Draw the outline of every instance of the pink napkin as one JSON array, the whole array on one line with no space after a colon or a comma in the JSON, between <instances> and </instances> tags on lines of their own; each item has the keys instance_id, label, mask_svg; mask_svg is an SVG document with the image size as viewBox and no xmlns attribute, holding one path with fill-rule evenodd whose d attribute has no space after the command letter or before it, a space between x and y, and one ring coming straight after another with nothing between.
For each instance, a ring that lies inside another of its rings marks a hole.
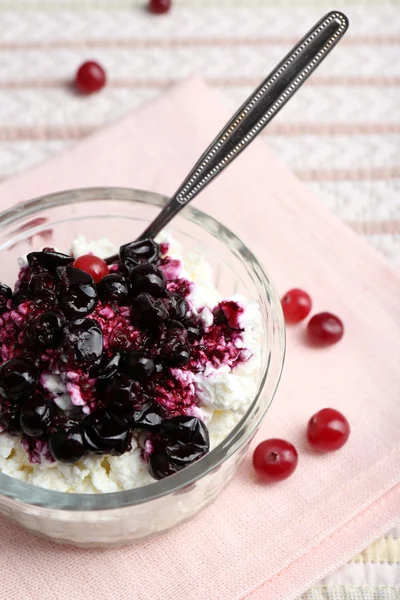
<instances>
[{"instance_id":1,"label":"pink napkin","mask_svg":"<svg viewBox=\"0 0 400 600\"><path fill-rule=\"evenodd\" d=\"M260 485L253 476L250 455L234 480L213 505L188 524L160 538L117 550L81 550L41 541L0 519L0 579L3 598L118 599L152 600L160 598L178 600L291 600L391 527L400 515L400 343L400 276L361 239L328 213L261 142L255 142L195 203L228 225L261 257L282 293L291 287L303 287L313 295L316 311L331 310L343 318L347 334L337 346L318 351L304 344L304 325L289 329L287 358L281 387L256 441L270 436L287 438L297 445L300 455L299 467L292 478L276 486ZM69 152L0 186L1 207L44 193L80 186L120 185L171 193L230 114L201 81L191 79L114 125L85 140ZM338 453L322 456L310 452L305 441L305 425L313 412L327 406L341 409L351 421L352 433L347 445Z\"/></svg>"}]
</instances>

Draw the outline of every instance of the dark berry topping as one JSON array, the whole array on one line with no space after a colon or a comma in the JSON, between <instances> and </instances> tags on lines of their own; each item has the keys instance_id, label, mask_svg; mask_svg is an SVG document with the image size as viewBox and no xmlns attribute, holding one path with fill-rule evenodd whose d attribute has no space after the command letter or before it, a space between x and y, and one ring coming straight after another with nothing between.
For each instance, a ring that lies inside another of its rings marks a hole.
<instances>
[{"instance_id":1,"label":"dark berry topping","mask_svg":"<svg viewBox=\"0 0 400 600\"><path fill-rule=\"evenodd\" d=\"M150 378L154 371L154 360L143 351L133 351L125 354L122 361L121 366L122 371L133 379L140 381L144 381Z\"/></svg>"},{"instance_id":2,"label":"dark berry topping","mask_svg":"<svg viewBox=\"0 0 400 600\"><path fill-rule=\"evenodd\" d=\"M228 325L228 321L226 316L222 309L218 307L213 312L214 317L213 321L214 325L219 325L226 326Z\"/></svg>"},{"instance_id":3,"label":"dark berry topping","mask_svg":"<svg viewBox=\"0 0 400 600\"><path fill-rule=\"evenodd\" d=\"M154 479L159 480L172 475L176 473L181 469L179 467L169 460L164 450L160 448L158 448L153 451L150 458L148 467L149 469L149 473Z\"/></svg>"},{"instance_id":4,"label":"dark berry topping","mask_svg":"<svg viewBox=\"0 0 400 600\"><path fill-rule=\"evenodd\" d=\"M14 307L18 307L21 304L30 299L29 283L26 281L21 281L17 289L13 292L12 297L12 303Z\"/></svg>"},{"instance_id":5,"label":"dark berry topping","mask_svg":"<svg viewBox=\"0 0 400 600\"><path fill-rule=\"evenodd\" d=\"M2 283L0 283L0 311L5 309L8 301L12 296L12 291L10 287Z\"/></svg>"},{"instance_id":6,"label":"dark berry topping","mask_svg":"<svg viewBox=\"0 0 400 600\"><path fill-rule=\"evenodd\" d=\"M162 411L160 406L150 401L146 402L140 409L133 412L133 415L126 416L127 421L131 427L151 431L155 431L159 429L163 420Z\"/></svg>"},{"instance_id":7,"label":"dark berry topping","mask_svg":"<svg viewBox=\"0 0 400 600\"><path fill-rule=\"evenodd\" d=\"M134 405L138 398L138 395L140 391L140 384L123 374L117 374L110 382L105 393L104 402L109 408L118 412L127 413L132 413L134 409Z\"/></svg>"},{"instance_id":8,"label":"dark berry topping","mask_svg":"<svg viewBox=\"0 0 400 600\"><path fill-rule=\"evenodd\" d=\"M27 261L33 272L38 272L42 270L46 270L53 274L55 274L57 267L64 267L73 263L74 262L74 258L68 255L49 249L45 249L40 252L32 252L27 255Z\"/></svg>"},{"instance_id":9,"label":"dark berry topping","mask_svg":"<svg viewBox=\"0 0 400 600\"><path fill-rule=\"evenodd\" d=\"M147 263L143 263L133 268L130 273L130 285L133 296L137 296L142 293L147 293L157 297L161 296L164 294L166 287L166 279L162 271L155 266Z\"/></svg>"},{"instance_id":10,"label":"dark berry topping","mask_svg":"<svg viewBox=\"0 0 400 600\"><path fill-rule=\"evenodd\" d=\"M50 451L55 460L68 463L75 463L81 459L86 453L86 449L83 443L82 436L80 430L76 427L69 430L60 429L50 437L49 444Z\"/></svg>"},{"instance_id":11,"label":"dark berry topping","mask_svg":"<svg viewBox=\"0 0 400 600\"><path fill-rule=\"evenodd\" d=\"M187 332L186 328L181 324L171 319L168 323L168 327L166 331L166 337L167 343L171 345L171 346L174 351L174 347L178 344L186 344L188 339Z\"/></svg>"},{"instance_id":12,"label":"dark berry topping","mask_svg":"<svg viewBox=\"0 0 400 600\"><path fill-rule=\"evenodd\" d=\"M29 398L35 391L38 381L38 374L34 366L26 361L16 358L7 361L0 366L0 394L12 402L18 402Z\"/></svg>"},{"instance_id":13,"label":"dark berry topping","mask_svg":"<svg viewBox=\"0 0 400 600\"><path fill-rule=\"evenodd\" d=\"M239 321L244 309L237 302L233 301L222 301L214 311L214 324L219 325L226 326L232 329L236 329L240 330L241 328Z\"/></svg>"},{"instance_id":14,"label":"dark berry topping","mask_svg":"<svg viewBox=\"0 0 400 600\"><path fill-rule=\"evenodd\" d=\"M120 257L129 270L140 263L152 263L156 261L161 253L157 243L150 239L146 239L129 243L120 247Z\"/></svg>"},{"instance_id":15,"label":"dark berry topping","mask_svg":"<svg viewBox=\"0 0 400 600\"><path fill-rule=\"evenodd\" d=\"M61 309L65 312L67 316L72 317L84 316L92 312L95 308L98 300L96 286L92 277L88 274L80 269L69 266L65 267L58 267L57 274L59 278L59 282L57 286L57 291L58 299Z\"/></svg>"},{"instance_id":16,"label":"dark berry topping","mask_svg":"<svg viewBox=\"0 0 400 600\"><path fill-rule=\"evenodd\" d=\"M116 374L118 370L120 359L120 354L116 354L109 358L105 355L102 356L99 366L95 370L94 375L100 380L108 380Z\"/></svg>"},{"instance_id":17,"label":"dark berry topping","mask_svg":"<svg viewBox=\"0 0 400 600\"><path fill-rule=\"evenodd\" d=\"M190 351L188 346L184 345L178 345L175 349L172 355L169 357L168 362L169 366L174 367L180 367L184 366L188 364L190 359Z\"/></svg>"},{"instance_id":18,"label":"dark berry topping","mask_svg":"<svg viewBox=\"0 0 400 600\"><path fill-rule=\"evenodd\" d=\"M185 331L186 329L184 325L180 322L174 319L169 319L166 324L167 330L178 330Z\"/></svg>"},{"instance_id":19,"label":"dark berry topping","mask_svg":"<svg viewBox=\"0 0 400 600\"><path fill-rule=\"evenodd\" d=\"M16 436L21 434L20 423L20 407L12 403L2 400L0 407L0 423L10 435Z\"/></svg>"},{"instance_id":20,"label":"dark berry topping","mask_svg":"<svg viewBox=\"0 0 400 600\"><path fill-rule=\"evenodd\" d=\"M52 302L54 297L55 287L55 279L49 273L45 272L39 272L41 273L33 274L29 283L29 291L32 298L42 300L46 300Z\"/></svg>"},{"instance_id":21,"label":"dark berry topping","mask_svg":"<svg viewBox=\"0 0 400 600\"><path fill-rule=\"evenodd\" d=\"M165 336L161 343L161 348L160 357L168 366L177 367L186 365L189 362L190 354L189 348L187 344L188 336L187 331L182 324L172 320L168 321L168 327L165 333Z\"/></svg>"},{"instance_id":22,"label":"dark berry topping","mask_svg":"<svg viewBox=\"0 0 400 600\"><path fill-rule=\"evenodd\" d=\"M206 425L199 418L190 416L181 415L164 421L161 430L163 436L169 443L190 444L196 447L199 451L204 452L209 450L209 435Z\"/></svg>"},{"instance_id":23,"label":"dark berry topping","mask_svg":"<svg viewBox=\"0 0 400 600\"><path fill-rule=\"evenodd\" d=\"M90 366L96 361L100 359L103 351L103 336L101 326L96 320L88 318L73 320L65 326L63 330L63 338L61 350L61 359L70 366L81 367L86 368Z\"/></svg>"},{"instance_id":24,"label":"dark berry topping","mask_svg":"<svg viewBox=\"0 0 400 600\"><path fill-rule=\"evenodd\" d=\"M130 431L127 422L123 417L106 410L100 410L91 414L83 421L82 428L82 435L84 444L87 449L94 453L101 454L108 453L116 455L123 454L128 448L130 441Z\"/></svg>"},{"instance_id":25,"label":"dark berry topping","mask_svg":"<svg viewBox=\"0 0 400 600\"><path fill-rule=\"evenodd\" d=\"M160 247L150 239L121 246L120 255L106 259L112 266L94 255L85 255L77 259L49 248L28 254L29 268L21 268L14 293L6 286L0 283L1 349L4 357L10 358L0 368L0 431L4 429L12 435L19 435L32 463L40 462L42 456L73 464L88 453L119 455L131 449L131 435L135 436L149 462L149 471L157 480L173 474L200 458L210 449L207 427L197 418L183 415L194 413L198 398L191 373L202 373L209 366L233 365L245 359L239 342L241 305L232 301L223 301L214 309L214 323L205 331L200 317L194 314L190 300L191 282L180 277L181 263L167 255L168 247L164 243L160 257Z\"/></svg>"},{"instance_id":26,"label":"dark berry topping","mask_svg":"<svg viewBox=\"0 0 400 600\"><path fill-rule=\"evenodd\" d=\"M126 305L127 303L129 291L127 282L125 278L118 274L115 273L104 276L99 282L97 286L98 297L102 301L111 302L115 302L121 305Z\"/></svg>"},{"instance_id":27,"label":"dark berry topping","mask_svg":"<svg viewBox=\"0 0 400 600\"><path fill-rule=\"evenodd\" d=\"M162 301L153 297L147 293L142 293L133 300L131 314L133 324L137 325L143 328L148 329L158 327L160 323L168 319L169 314L167 309Z\"/></svg>"},{"instance_id":28,"label":"dark berry topping","mask_svg":"<svg viewBox=\"0 0 400 600\"><path fill-rule=\"evenodd\" d=\"M199 320L193 319L188 319L184 321L188 336L189 343L193 343L196 341L200 341L203 335L203 329L201 324Z\"/></svg>"},{"instance_id":29,"label":"dark berry topping","mask_svg":"<svg viewBox=\"0 0 400 600\"><path fill-rule=\"evenodd\" d=\"M39 398L31 401L21 409L20 420L20 427L23 434L33 437L41 437L46 433L51 422L51 407L47 401Z\"/></svg>"},{"instance_id":30,"label":"dark berry topping","mask_svg":"<svg viewBox=\"0 0 400 600\"><path fill-rule=\"evenodd\" d=\"M161 373L164 369L164 365L160 357L155 357L154 361L155 369L155 373Z\"/></svg>"},{"instance_id":31,"label":"dark berry topping","mask_svg":"<svg viewBox=\"0 0 400 600\"><path fill-rule=\"evenodd\" d=\"M132 328L129 322L130 327L123 327L118 328L112 332L110 339L110 349L114 352L119 352L128 351L136 348L141 338L140 334Z\"/></svg>"},{"instance_id":32,"label":"dark berry topping","mask_svg":"<svg viewBox=\"0 0 400 600\"><path fill-rule=\"evenodd\" d=\"M40 347L52 349L58 346L62 339L62 330L65 320L62 314L52 311L45 311L30 322L27 332L27 340L32 345L40 345Z\"/></svg>"},{"instance_id":33,"label":"dark berry topping","mask_svg":"<svg viewBox=\"0 0 400 600\"><path fill-rule=\"evenodd\" d=\"M180 320L184 319L188 311L188 306L186 301L184 297L183 297L178 294L171 294L169 299L169 303L168 307L171 318L174 319Z\"/></svg>"},{"instance_id":34,"label":"dark berry topping","mask_svg":"<svg viewBox=\"0 0 400 600\"><path fill-rule=\"evenodd\" d=\"M149 471L152 477L156 479L161 479L175 473L204 456L209 450L210 443L208 431L204 423L199 419L195 417L185 416L178 416L164 421L163 421L160 428L160 438L155 445L155 449L150 458L149 467Z\"/></svg>"}]
</instances>

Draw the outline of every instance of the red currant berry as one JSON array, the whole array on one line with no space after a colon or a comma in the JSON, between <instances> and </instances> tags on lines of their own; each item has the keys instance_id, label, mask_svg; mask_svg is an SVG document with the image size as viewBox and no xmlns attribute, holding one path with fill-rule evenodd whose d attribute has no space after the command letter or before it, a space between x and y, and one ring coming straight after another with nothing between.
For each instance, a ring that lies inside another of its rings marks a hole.
<instances>
[{"instance_id":1,"label":"red currant berry","mask_svg":"<svg viewBox=\"0 0 400 600\"><path fill-rule=\"evenodd\" d=\"M169 11L171 7L171 0L150 0L149 3L149 11L153 13L154 14L163 14Z\"/></svg>"},{"instance_id":2,"label":"red currant berry","mask_svg":"<svg viewBox=\"0 0 400 600\"><path fill-rule=\"evenodd\" d=\"M350 427L346 418L336 409L326 408L321 410L311 417L308 423L307 432L308 441L314 448L320 451L335 451L342 447L346 442L350 433Z\"/></svg>"},{"instance_id":3,"label":"red currant berry","mask_svg":"<svg viewBox=\"0 0 400 600\"><path fill-rule=\"evenodd\" d=\"M323 312L315 315L311 318L308 324L308 335L311 342L321 345L330 345L338 342L344 336L344 326L341 320L334 315L328 312Z\"/></svg>"},{"instance_id":4,"label":"red currant berry","mask_svg":"<svg viewBox=\"0 0 400 600\"><path fill-rule=\"evenodd\" d=\"M106 84L106 74L103 68L97 62L91 61L87 61L80 66L75 76L75 86L81 93L88 94L99 91Z\"/></svg>"},{"instance_id":5,"label":"red currant berry","mask_svg":"<svg viewBox=\"0 0 400 600\"><path fill-rule=\"evenodd\" d=\"M73 267L78 268L92 276L92 277L96 283L105 276L109 274L109 270L108 266L104 260L96 256L91 254L87 254L80 257L73 262Z\"/></svg>"},{"instance_id":6,"label":"red currant berry","mask_svg":"<svg viewBox=\"0 0 400 600\"><path fill-rule=\"evenodd\" d=\"M281 439L269 439L260 443L255 450L253 456L253 466L258 475L265 481L274 482L286 479L293 473L296 468L298 461L298 455L294 446L290 443Z\"/></svg>"},{"instance_id":7,"label":"red currant berry","mask_svg":"<svg viewBox=\"0 0 400 600\"><path fill-rule=\"evenodd\" d=\"M310 312L312 307L312 300L308 293L300 289L295 288L288 291L283 297L281 301L283 311L286 323L296 323L306 318Z\"/></svg>"}]
</instances>

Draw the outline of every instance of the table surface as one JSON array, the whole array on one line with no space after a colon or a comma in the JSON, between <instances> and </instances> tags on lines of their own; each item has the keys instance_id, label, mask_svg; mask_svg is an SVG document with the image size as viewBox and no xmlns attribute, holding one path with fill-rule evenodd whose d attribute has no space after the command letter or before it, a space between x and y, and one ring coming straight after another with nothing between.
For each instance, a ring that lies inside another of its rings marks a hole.
<instances>
[{"instance_id":1,"label":"table surface","mask_svg":"<svg viewBox=\"0 0 400 600\"><path fill-rule=\"evenodd\" d=\"M175 0L171 14L152 17L144 8L145 0L0 0L0 179L20 172L61 151L98 128L122 116L175 81L196 72L224 96L236 108L289 49L332 6L324 1L266 0ZM400 265L400 6L396 1L359 2L336 2L334 8L342 10L349 16L351 25L346 37L318 71L265 131L264 140L317 194L323 203L395 264ZM400 597L400 532L399 528L379 540L347 565L310 590L301 600L393 600ZM97 60L107 69L109 84L100 94L84 99L75 94L68 85L79 63L92 58Z\"/></svg>"}]
</instances>

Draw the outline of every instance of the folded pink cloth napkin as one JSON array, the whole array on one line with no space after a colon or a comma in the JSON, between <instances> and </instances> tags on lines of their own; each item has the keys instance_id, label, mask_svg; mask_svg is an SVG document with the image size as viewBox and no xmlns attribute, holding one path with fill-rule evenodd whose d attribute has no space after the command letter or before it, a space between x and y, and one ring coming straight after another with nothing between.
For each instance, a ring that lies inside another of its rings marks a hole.
<instances>
[{"instance_id":1,"label":"folded pink cloth napkin","mask_svg":"<svg viewBox=\"0 0 400 600\"><path fill-rule=\"evenodd\" d=\"M301 456L295 476L276 486L260 485L252 475L251 454L233 481L213 505L194 520L160 538L117 550L83 550L59 546L33 537L0 519L0 580L2 598L113 599L157 600L279 600L292 599L392 526L400 514L400 331L400 275L349 229L328 213L261 142L255 142L195 203L228 225L259 255L282 293L291 287L303 287L313 295L315 311L330 310L341 316L346 326L346 335L338 345L322 350L311 349L304 342L304 325L288 329L287 359L281 386L256 441L269 437L284 437L296 444ZM183 83L123 120L80 143L67 153L0 186L1 207L42 194L77 186L120 185L171 193L230 114L198 79ZM305 441L306 420L320 408L329 406L343 411L351 421L352 433L347 445L337 453L319 456L309 450Z\"/></svg>"}]
</instances>

